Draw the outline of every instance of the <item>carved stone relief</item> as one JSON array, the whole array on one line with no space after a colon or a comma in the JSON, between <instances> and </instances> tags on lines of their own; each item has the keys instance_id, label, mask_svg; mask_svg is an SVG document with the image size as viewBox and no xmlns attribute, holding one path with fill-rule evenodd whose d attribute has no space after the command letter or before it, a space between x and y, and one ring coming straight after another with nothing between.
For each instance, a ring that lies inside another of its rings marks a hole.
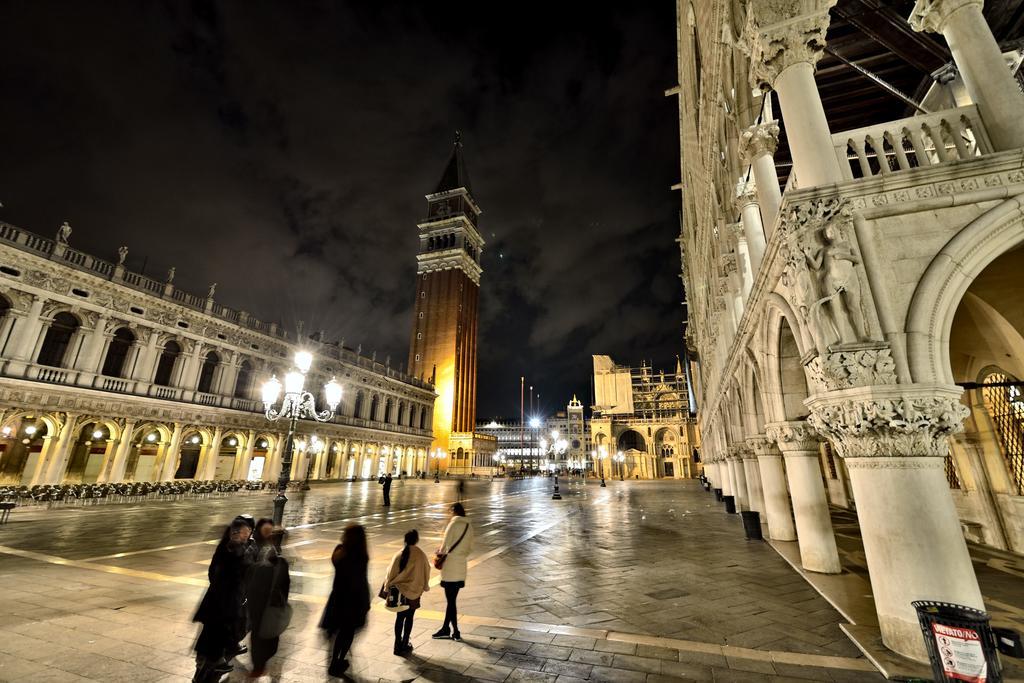
<instances>
[{"instance_id":1,"label":"carved stone relief","mask_svg":"<svg viewBox=\"0 0 1024 683\"><path fill-rule=\"evenodd\" d=\"M870 388L846 391L839 395L811 399L807 403L811 411L808 421L821 433L831 439L838 453L844 457L945 456L948 452L948 438L963 429L962 421L970 412L959 400L959 390L942 387L915 388L894 386L888 389Z\"/></svg>"}]
</instances>

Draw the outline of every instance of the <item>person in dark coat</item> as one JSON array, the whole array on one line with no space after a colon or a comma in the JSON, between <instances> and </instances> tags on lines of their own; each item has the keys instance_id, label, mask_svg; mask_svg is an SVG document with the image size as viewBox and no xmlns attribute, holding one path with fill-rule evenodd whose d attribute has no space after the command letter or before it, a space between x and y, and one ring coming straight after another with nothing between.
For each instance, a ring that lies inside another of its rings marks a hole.
<instances>
[{"instance_id":1,"label":"person in dark coat","mask_svg":"<svg viewBox=\"0 0 1024 683\"><path fill-rule=\"evenodd\" d=\"M251 629L251 657L253 665L252 678L265 675L267 662L277 653L280 634L274 624L264 624L264 617L267 613L267 608L285 608L290 588L290 578L286 559L280 556L273 542L273 521L264 517L255 523L255 556L248 574L246 603Z\"/></svg>"},{"instance_id":2,"label":"person in dark coat","mask_svg":"<svg viewBox=\"0 0 1024 683\"><path fill-rule=\"evenodd\" d=\"M368 552L365 528L360 525L348 525L342 534L341 541L332 554L332 563L335 569L335 575L331 593L324 611L320 626L334 642L328 674L337 678L343 675L350 665L346 658L356 634L365 624L370 607L370 596L367 573L368 567Z\"/></svg>"},{"instance_id":3,"label":"person in dark coat","mask_svg":"<svg viewBox=\"0 0 1024 683\"><path fill-rule=\"evenodd\" d=\"M244 520L235 519L226 529L215 551L208 570L210 585L192 621L204 624L194 647L197 654L197 666L193 683L203 683L217 681L226 673L234 669L228 660L238 653L238 643L245 636L247 620L245 610L245 580L248 563L247 545L251 534L250 528Z\"/></svg>"},{"instance_id":4,"label":"person in dark coat","mask_svg":"<svg viewBox=\"0 0 1024 683\"><path fill-rule=\"evenodd\" d=\"M390 506L391 503L390 498L390 494L392 483L392 476L389 472L384 478L383 485L383 490L384 506Z\"/></svg>"}]
</instances>

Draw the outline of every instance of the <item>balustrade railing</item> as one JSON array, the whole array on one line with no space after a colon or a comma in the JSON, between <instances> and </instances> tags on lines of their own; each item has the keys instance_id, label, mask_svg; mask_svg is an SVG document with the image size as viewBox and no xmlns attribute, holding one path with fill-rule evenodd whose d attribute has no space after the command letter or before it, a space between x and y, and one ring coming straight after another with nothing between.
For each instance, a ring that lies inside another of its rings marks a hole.
<instances>
[{"instance_id":1,"label":"balustrade railing","mask_svg":"<svg viewBox=\"0 0 1024 683\"><path fill-rule=\"evenodd\" d=\"M180 391L176 388L157 385L153 385L151 388L151 395L157 398L173 400L177 400Z\"/></svg>"},{"instance_id":2,"label":"balustrade railing","mask_svg":"<svg viewBox=\"0 0 1024 683\"><path fill-rule=\"evenodd\" d=\"M214 394L196 392L195 397L195 401L203 405L212 406L218 405L219 401L219 397Z\"/></svg>"},{"instance_id":3,"label":"balustrade railing","mask_svg":"<svg viewBox=\"0 0 1024 683\"><path fill-rule=\"evenodd\" d=\"M886 175L916 168L933 166L990 154L992 147L976 107L971 105L963 107L922 115L839 133L832 136L835 153L844 177L852 179Z\"/></svg>"},{"instance_id":4,"label":"balustrade railing","mask_svg":"<svg viewBox=\"0 0 1024 683\"><path fill-rule=\"evenodd\" d=\"M102 377L101 388L106 391L110 391L124 393L128 393L130 388L130 384L128 380L108 377Z\"/></svg>"},{"instance_id":5,"label":"balustrade railing","mask_svg":"<svg viewBox=\"0 0 1024 683\"><path fill-rule=\"evenodd\" d=\"M69 379L70 374L68 370L58 368L42 367L38 367L36 377L39 381L60 384L67 384Z\"/></svg>"}]
</instances>

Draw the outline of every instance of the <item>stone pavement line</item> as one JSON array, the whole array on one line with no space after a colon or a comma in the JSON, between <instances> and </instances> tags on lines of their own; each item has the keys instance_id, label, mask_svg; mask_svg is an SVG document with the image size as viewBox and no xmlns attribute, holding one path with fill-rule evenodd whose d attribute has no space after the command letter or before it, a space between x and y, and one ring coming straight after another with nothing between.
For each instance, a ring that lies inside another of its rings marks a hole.
<instances>
[{"instance_id":1,"label":"stone pavement line","mask_svg":"<svg viewBox=\"0 0 1024 683\"><path fill-rule=\"evenodd\" d=\"M47 563L128 576L163 582L179 583L187 585L204 587L209 584L208 579L202 579L186 577L179 577L151 572L89 562L81 560L73 560L35 552L0 546L0 554L12 555Z\"/></svg>"}]
</instances>

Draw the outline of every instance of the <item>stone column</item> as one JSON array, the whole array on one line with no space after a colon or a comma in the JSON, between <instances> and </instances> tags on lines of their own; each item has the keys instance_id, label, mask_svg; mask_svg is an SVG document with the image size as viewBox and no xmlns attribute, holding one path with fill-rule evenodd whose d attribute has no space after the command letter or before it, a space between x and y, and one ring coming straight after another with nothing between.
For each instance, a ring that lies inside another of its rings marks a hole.
<instances>
[{"instance_id":1,"label":"stone column","mask_svg":"<svg viewBox=\"0 0 1024 683\"><path fill-rule=\"evenodd\" d=\"M777 121L774 120L752 126L741 133L739 143L739 152L744 162L751 167L756 189L756 196L748 184L737 200L743 203L737 204L746 230L748 222L755 236L748 235L748 245L754 245L758 242L757 237L759 232L760 249L756 260L758 265L763 255L765 239L772 234L781 203L781 191L774 161L774 154L777 148L780 129ZM760 223L755 230L755 219ZM758 267L754 267L755 274ZM752 252L756 249L752 246Z\"/></svg>"},{"instance_id":2,"label":"stone column","mask_svg":"<svg viewBox=\"0 0 1024 683\"><path fill-rule=\"evenodd\" d=\"M785 123L797 181L800 187L804 188L840 182L842 177L833 147L831 135L814 78L815 66L823 51L829 20L829 10L838 0L801 0L794 12L793 3L752 3L748 11L748 22L743 36L751 56L751 77L753 84L763 90L774 89L777 94Z\"/></svg>"},{"instance_id":3,"label":"stone column","mask_svg":"<svg viewBox=\"0 0 1024 683\"><path fill-rule=\"evenodd\" d=\"M123 426L120 439L116 447L112 461L101 473L98 483L103 483L108 482L115 483L123 480L128 457L131 450L136 421L132 419L128 419Z\"/></svg>"},{"instance_id":4,"label":"stone column","mask_svg":"<svg viewBox=\"0 0 1024 683\"><path fill-rule=\"evenodd\" d=\"M962 421L969 411L958 401L962 391L958 386L926 385L889 385L845 389L814 397L806 403L811 411L810 422L831 440L849 469L883 643L894 651L922 662L927 658L912 601L922 599L945 601L985 610L984 604L944 471L944 458L948 453L948 438L962 429Z\"/></svg>"},{"instance_id":5,"label":"stone column","mask_svg":"<svg viewBox=\"0 0 1024 683\"><path fill-rule=\"evenodd\" d=\"M275 445L265 464L263 478L266 481L275 481L280 475L284 448L287 438L287 434L277 434L275 440Z\"/></svg>"},{"instance_id":6,"label":"stone column","mask_svg":"<svg viewBox=\"0 0 1024 683\"><path fill-rule=\"evenodd\" d=\"M34 296L26 314L18 319L14 331L15 336L11 345L10 361L7 366L7 374L14 376L21 376L29 364L34 361L33 352L40 337L43 325L41 318L44 298Z\"/></svg>"},{"instance_id":7,"label":"stone column","mask_svg":"<svg viewBox=\"0 0 1024 683\"><path fill-rule=\"evenodd\" d=\"M723 455L718 455L716 458L720 475L720 479L719 486L722 490L722 495L734 495L733 480L728 462Z\"/></svg>"},{"instance_id":8,"label":"stone column","mask_svg":"<svg viewBox=\"0 0 1024 683\"><path fill-rule=\"evenodd\" d=\"M180 453L181 440L183 435L183 426L179 423L175 423L170 440L164 450L163 460L161 463L158 478L159 481L170 481L174 479L174 475L176 470Z\"/></svg>"},{"instance_id":9,"label":"stone column","mask_svg":"<svg viewBox=\"0 0 1024 683\"><path fill-rule=\"evenodd\" d=\"M100 369L103 352L112 336L107 334L105 330L108 317L102 314L97 319L92 329L87 336L75 367L80 373L79 384L86 386L91 386L93 380Z\"/></svg>"},{"instance_id":10,"label":"stone column","mask_svg":"<svg viewBox=\"0 0 1024 683\"><path fill-rule=\"evenodd\" d=\"M909 20L914 31L941 33L945 39L971 99L977 104L990 140L997 151L1024 148L1024 122L1021 117L1024 106L1024 97L1012 76L1007 63L982 13L983 0L917 0Z\"/></svg>"},{"instance_id":11,"label":"stone column","mask_svg":"<svg viewBox=\"0 0 1024 683\"><path fill-rule=\"evenodd\" d=\"M753 284L755 272L744 224L741 222L731 225L736 241L737 270L739 282L736 292L738 299L738 309L741 316Z\"/></svg>"},{"instance_id":12,"label":"stone column","mask_svg":"<svg viewBox=\"0 0 1024 683\"><path fill-rule=\"evenodd\" d=\"M742 461L743 469L747 486L749 509L758 512L762 517L766 517L765 505L761 479L757 456L749 445L745 444L736 447Z\"/></svg>"},{"instance_id":13,"label":"stone column","mask_svg":"<svg viewBox=\"0 0 1024 683\"><path fill-rule=\"evenodd\" d=\"M803 569L822 573L840 573L841 569L828 506L827 498L822 478L819 457L820 437L805 420L774 423L766 425L767 436L777 443L784 456L786 471L793 508Z\"/></svg>"},{"instance_id":14,"label":"stone column","mask_svg":"<svg viewBox=\"0 0 1024 683\"><path fill-rule=\"evenodd\" d=\"M748 438L747 442L756 456L764 498L765 515L769 530L769 536L772 540L785 541L795 541L797 537L792 515L781 453L773 441L760 434Z\"/></svg>"},{"instance_id":15,"label":"stone column","mask_svg":"<svg viewBox=\"0 0 1024 683\"><path fill-rule=\"evenodd\" d=\"M740 450L738 446L730 446L729 462L731 471L733 476L734 494L737 512L750 509L745 470Z\"/></svg>"},{"instance_id":16,"label":"stone column","mask_svg":"<svg viewBox=\"0 0 1024 683\"><path fill-rule=\"evenodd\" d=\"M232 479L239 480L247 480L249 468L251 464L256 443L256 434L254 430L249 430L246 436L246 442L241 456L238 460L232 474Z\"/></svg>"},{"instance_id":17,"label":"stone column","mask_svg":"<svg viewBox=\"0 0 1024 683\"><path fill-rule=\"evenodd\" d=\"M43 473L37 483L48 484L61 484L66 470L69 454L79 427L79 415L70 413L66 415L64 423L53 445L51 454L43 465Z\"/></svg>"},{"instance_id":18,"label":"stone column","mask_svg":"<svg viewBox=\"0 0 1024 683\"><path fill-rule=\"evenodd\" d=\"M155 330L151 330L145 346L140 349L138 359L131 377L138 382L144 382L148 383L152 382L155 376L156 368L159 358L160 352L157 346L159 339L159 333Z\"/></svg>"}]
</instances>

